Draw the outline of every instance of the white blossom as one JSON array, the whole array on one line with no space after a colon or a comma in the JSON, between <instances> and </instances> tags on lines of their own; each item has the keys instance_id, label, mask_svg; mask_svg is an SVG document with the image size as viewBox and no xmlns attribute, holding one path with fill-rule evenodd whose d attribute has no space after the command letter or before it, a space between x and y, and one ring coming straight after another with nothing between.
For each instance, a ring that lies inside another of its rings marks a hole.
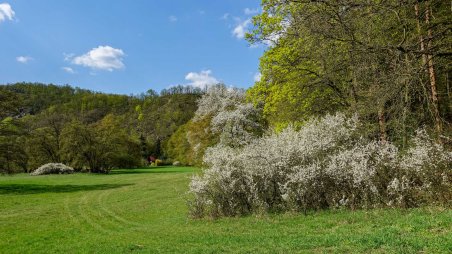
<instances>
[{"instance_id":1,"label":"white blossom","mask_svg":"<svg viewBox=\"0 0 452 254\"><path fill-rule=\"evenodd\" d=\"M451 153L428 137L425 131L419 131L412 141L413 146L406 151L401 152L390 142L383 143L360 137L357 132L359 123L357 116L349 118L342 114L335 114L306 122L299 130L289 127L279 132L270 133L259 138L253 138L241 146L232 147L222 143L208 149L203 160L207 167L202 175L193 179L191 191L195 196L191 209L198 212L198 216L210 215L215 216L234 216L253 212L318 209L330 207L374 207L383 205L408 207L418 205L423 202L448 201L438 199L443 195L435 195L442 191L451 191ZM238 116L233 111L215 120L220 130L228 121L242 121L245 114Z\"/></svg>"},{"instance_id":2,"label":"white blossom","mask_svg":"<svg viewBox=\"0 0 452 254\"><path fill-rule=\"evenodd\" d=\"M70 174L74 172L74 169L61 163L49 163L43 165L29 174L36 176L37 175L56 174Z\"/></svg>"},{"instance_id":3,"label":"white blossom","mask_svg":"<svg viewBox=\"0 0 452 254\"><path fill-rule=\"evenodd\" d=\"M221 84L216 85L208 86L206 93L199 99L198 104L198 108L196 112L195 111L194 121L198 120L209 115L214 116L219 112L224 111L228 109L235 108L235 106L244 102L245 96L245 92L243 89L233 88L229 88Z\"/></svg>"}]
</instances>

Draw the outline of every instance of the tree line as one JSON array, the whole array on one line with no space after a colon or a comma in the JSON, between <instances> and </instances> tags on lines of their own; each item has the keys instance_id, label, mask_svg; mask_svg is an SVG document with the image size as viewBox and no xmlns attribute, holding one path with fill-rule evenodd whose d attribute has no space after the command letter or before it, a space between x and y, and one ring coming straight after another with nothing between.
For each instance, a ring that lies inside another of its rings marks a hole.
<instances>
[{"instance_id":1,"label":"tree line","mask_svg":"<svg viewBox=\"0 0 452 254\"><path fill-rule=\"evenodd\" d=\"M377 137L383 141L392 141L406 148L408 139L420 125L428 127L440 142L450 142L452 110L450 82L452 48L451 33L452 27L450 1L432 0L387 0L383 1L351 0L312 1L308 0L262 0L263 12L253 18L255 29L246 36L251 43L263 43L270 46L260 60L260 71L263 77L249 90L249 98L256 103L263 102L265 115L272 125L284 127L289 123L301 123L314 116L320 116L338 111L358 114L368 124L367 128L368 136Z\"/></svg>"},{"instance_id":2,"label":"tree line","mask_svg":"<svg viewBox=\"0 0 452 254\"><path fill-rule=\"evenodd\" d=\"M78 88L34 83L18 83L0 86L0 170L7 173L20 172L28 172L46 163L53 162L62 162L71 166L78 170L84 170L92 172L107 172L113 168L127 168L143 166L150 155L159 158L166 159L165 144L174 132L193 117L197 99L201 96L202 90L178 87L166 89L159 94L152 90L142 94L129 96L100 93Z\"/></svg>"}]
</instances>

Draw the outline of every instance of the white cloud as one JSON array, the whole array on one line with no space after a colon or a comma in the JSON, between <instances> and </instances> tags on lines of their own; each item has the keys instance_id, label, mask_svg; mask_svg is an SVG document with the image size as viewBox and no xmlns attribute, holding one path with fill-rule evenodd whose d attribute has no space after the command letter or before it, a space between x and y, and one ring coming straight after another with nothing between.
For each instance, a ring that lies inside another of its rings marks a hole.
<instances>
[{"instance_id":1,"label":"white cloud","mask_svg":"<svg viewBox=\"0 0 452 254\"><path fill-rule=\"evenodd\" d=\"M263 75L259 72L254 75L254 80L255 82L259 82L261 80L262 76Z\"/></svg>"},{"instance_id":2,"label":"white cloud","mask_svg":"<svg viewBox=\"0 0 452 254\"><path fill-rule=\"evenodd\" d=\"M239 22L233 30L232 33L235 37L239 39L243 39L244 38L248 28L251 23L251 19L248 19L242 22Z\"/></svg>"},{"instance_id":3,"label":"white cloud","mask_svg":"<svg viewBox=\"0 0 452 254\"><path fill-rule=\"evenodd\" d=\"M33 60L33 58L28 56L19 56L15 58L17 59L16 60L17 62L25 64L32 60Z\"/></svg>"},{"instance_id":4,"label":"white cloud","mask_svg":"<svg viewBox=\"0 0 452 254\"><path fill-rule=\"evenodd\" d=\"M229 13L225 13L221 18L223 20L228 20L230 16L230 14Z\"/></svg>"},{"instance_id":5,"label":"white cloud","mask_svg":"<svg viewBox=\"0 0 452 254\"><path fill-rule=\"evenodd\" d=\"M75 74L75 71L70 67L62 67L61 69L66 72L71 74Z\"/></svg>"},{"instance_id":6,"label":"white cloud","mask_svg":"<svg viewBox=\"0 0 452 254\"><path fill-rule=\"evenodd\" d=\"M0 23L6 20L6 19L11 20L13 20L15 13L11 7L10 4L6 3L1 3L0 6Z\"/></svg>"},{"instance_id":7,"label":"white cloud","mask_svg":"<svg viewBox=\"0 0 452 254\"><path fill-rule=\"evenodd\" d=\"M176 16L172 15L168 17L168 20L171 22L177 22L178 20L178 18Z\"/></svg>"},{"instance_id":8,"label":"white cloud","mask_svg":"<svg viewBox=\"0 0 452 254\"><path fill-rule=\"evenodd\" d=\"M67 54L69 53L63 53L64 59L64 61L71 61L75 55L76 54L71 53Z\"/></svg>"},{"instance_id":9,"label":"white cloud","mask_svg":"<svg viewBox=\"0 0 452 254\"><path fill-rule=\"evenodd\" d=\"M76 57L72 59L72 63L78 65L88 67L94 70L101 70L112 71L116 69L121 69L125 67L123 60L124 53L122 49L116 49L112 47L108 46L100 46L95 48L83 55Z\"/></svg>"},{"instance_id":10,"label":"white cloud","mask_svg":"<svg viewBox=\"0 0 452 254\"><path fill-rule=\"evenodd\" d=\"M211 70L205 70L198 73L194 72L192 72L188 73L185 78L187 80L191 82L187 85L190 85L195 87L204 88L207 86L216 84L220 83L215 77L211 76L212 72Z\"/></svg>"},{"instance_id":11,"label":"white cloud","mask_svg":"<svg viewBox=\"0 0 452 254\"><path fill-rule=\"evenodd\" d=\"M253 15L259 13L259 9L258 8L254 9L246 8L244 10L245 15Z\"/></svg>"}]
</instances>

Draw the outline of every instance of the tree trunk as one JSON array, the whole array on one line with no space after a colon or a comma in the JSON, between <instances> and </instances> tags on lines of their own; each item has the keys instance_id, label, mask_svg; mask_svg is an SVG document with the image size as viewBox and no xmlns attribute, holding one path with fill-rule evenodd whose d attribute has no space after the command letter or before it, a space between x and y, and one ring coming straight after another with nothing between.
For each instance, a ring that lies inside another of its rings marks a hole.
<instances>
[{"instance_id":1,"label":"tree trunk","mask_svg":"<svg viewBox=\"0 0 452 254\"><path fill-rule=\"evenodd\" d=\"M384 111L384 107L381 107L378 111L378 118L380 133L380 142L385 143L387 142L386 123L386 121Z\"/></svg>"},{"instance_id":2,"label":"tree trunk","mask_svg":"<svg viewBox=\"0 0 452 254\"><path fill-rule=\"evenodd\" d=\"M409 105L409 82L407 79L405 82L404 92L403 109L402 122L403 130L402 139L403 143L403 147L404 149L407 145L407 136L408 136L406 124L408 111ZM409 55L405 54L405 60L408 65L408 56Z\"/></svg>"},{"instance_id":3,"label":"tree trunk","mask_svg":"<svg viewBox=\"0 0 452 254\"><path fill-rule=\"evenodd\" d=\"M435 71L432 54L428 51L432 48L432 43L433 37L431 28L428 28L428 34L427 47L426 47L422 33L421 28L421 19L420 14L419 3L415 3L415 12L417 19L417 28L420 38L420 48L422 53L423 64L429 77L431 94L432 109L435 121L435 126L438 136L442 133L442 122L440 117L436 78L435 75ZM430 23L430 19L431 13L428 1L426 1L425 22L428 26Z\"/></svg>"}]
</instances>

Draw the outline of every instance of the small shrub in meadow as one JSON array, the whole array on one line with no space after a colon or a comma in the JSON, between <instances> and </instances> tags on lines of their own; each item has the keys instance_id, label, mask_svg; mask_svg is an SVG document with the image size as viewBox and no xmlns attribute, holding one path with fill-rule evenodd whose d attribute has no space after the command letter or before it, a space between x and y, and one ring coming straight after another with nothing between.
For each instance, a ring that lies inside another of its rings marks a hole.
<instances>
[{"instance_id":1,"label":"small shrub in meadow","mask_svg":"<svg viewBox=\"0 0 452 254\"><path fill-rule=\"evenodd\" d=\"M34 176L38 175L55 174L70 174L74 173L74 169L61 163L48 163L43 165L37 169L33 171L30 175L34 175Z\"/></svg>"},{"instance_id":2,"label":"small shrub in meadow","mask_svg":"<svg viewBox=\"0 0 452 254\"><path fill-rule=\"evenodd\" d=\"M156 159L154 163L155 166L162 166L164 164L163 160L157 159Z\"/></svg>"}]
</instances>

